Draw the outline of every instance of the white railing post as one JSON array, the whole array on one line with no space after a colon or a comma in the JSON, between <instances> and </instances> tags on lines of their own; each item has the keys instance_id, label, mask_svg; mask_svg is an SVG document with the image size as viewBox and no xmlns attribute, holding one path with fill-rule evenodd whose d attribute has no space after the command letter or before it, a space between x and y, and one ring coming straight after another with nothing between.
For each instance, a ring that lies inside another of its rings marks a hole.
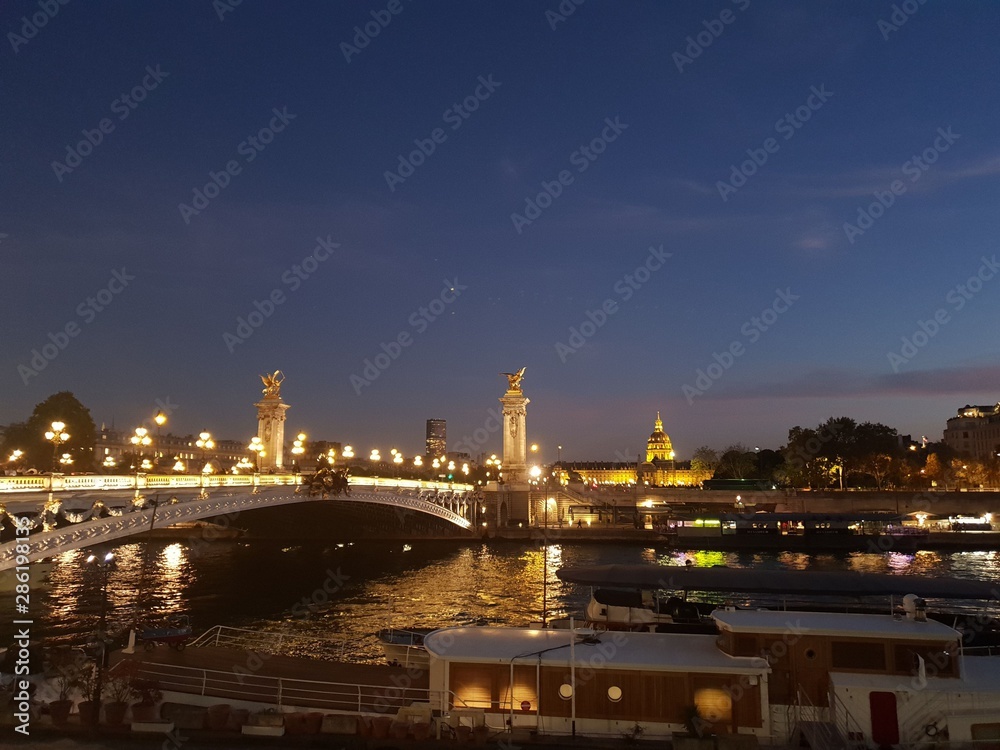
<instances>
[{"instance_id":1,"label":"white railing post","mask_svg":"<svg viewBox=\"0 0 1000 750\"><path fill-rule=\"evenodd\" d=\"M204 697L207 683L207 671L202 670L202 675L203 679L202 682L201 695Z\"/></svg>"},{"instance_id":2,"label":"white railing post","mask_svg":"<svg viewBox=\"0 0 1000 750\"><path fill-rule=\"evenodd\" d=\"M283 682L281 677L277 678L278 686L277 705L280 710L282 703L282 690Z\"/></svg>"}]
</instances>

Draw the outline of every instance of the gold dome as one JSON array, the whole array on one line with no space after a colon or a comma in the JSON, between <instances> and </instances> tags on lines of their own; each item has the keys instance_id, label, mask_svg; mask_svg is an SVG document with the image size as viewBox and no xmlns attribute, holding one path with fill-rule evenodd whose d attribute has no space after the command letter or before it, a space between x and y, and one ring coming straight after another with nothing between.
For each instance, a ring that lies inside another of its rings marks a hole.
<instances>
[{"instance_id":1,"label":"gold dome","mask_svg":"<svg viewBox=\"0 0 1000 750\"><path fill-rule=\"evenodd\" d=\"M653 430L647 443L647 447L646 462L673 460L675 454L672 448L672 444L670 439L663 429L663 424L658 410Z\"/></svg>"}]
</instances>

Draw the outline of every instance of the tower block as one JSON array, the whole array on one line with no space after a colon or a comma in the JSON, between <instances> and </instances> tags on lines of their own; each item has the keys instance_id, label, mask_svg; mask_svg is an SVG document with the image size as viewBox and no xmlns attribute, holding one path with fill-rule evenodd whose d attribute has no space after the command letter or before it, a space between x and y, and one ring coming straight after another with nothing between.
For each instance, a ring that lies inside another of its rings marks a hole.
<instances>
[{"instance_id":1,"label":"tower block","mask_svg":"<svg viewBox=\"0 0 1000 750\"><path fill-rule=\"evenodd\" d=\"M262 400L256 403L258 420L258 436L264 446L258 457L259 471L280 470L283 466L283 459L285 412L290 406L281 402L280 386L285 377L279 369L274 374L260 376L264 385Z\"/></svg>"}]
</instances>

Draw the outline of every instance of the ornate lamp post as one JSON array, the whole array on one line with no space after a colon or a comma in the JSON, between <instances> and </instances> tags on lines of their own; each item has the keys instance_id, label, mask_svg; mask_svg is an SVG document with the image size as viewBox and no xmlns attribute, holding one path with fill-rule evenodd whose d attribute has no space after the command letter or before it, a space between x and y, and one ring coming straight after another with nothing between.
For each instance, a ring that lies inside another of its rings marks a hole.
<instances>
[{"instance_id":1,"label":"ornate lamp post","mask_svg":"<svg viewBox=\"0 0 1000 750\"><path fill-rule=\"evenodd\" d=\"M13 450L8 459L8 462L12 471L16 473L17 469L17 464L23 456L24 452L19 449Z\"/></svg>"},{"instance_id":2,"label":"ornate lamp post","mask_svg":"<svg viewBox=\"0 0 1000 750\"><path fill-rule=\"evenodd\" d=\"M58 421L52 421L50 430L44 433L46 440L53 443L52 465L51 470L55 473L57 466L57 455L59 446L68 441L71 436L65 430L65 423Z\"/></svg>"},{"instance_id":3,"label":"ornate lamp post","mask_svg":"<svg viewBox=\"0 0 1000 750\"><path fill-rule=\"evenodd\" d=\"M254 436L247 447L249 451L253 452L254 456L254 464L253 468L255 473L259 473L259 456L265 455L265 447L260 437Z\"/></svg>"},{"instance_id":4,"label":"ornate lamp post","mask_svg":"<svg viewBox=\"0 0 1000 750\"><path fill-rule=\"evenodd\" d=\"M210 433L204 431L199 434L199 438L195 443L200 450L201 448L204 466L201 473L211 473L211 470L205 472L205 468L208 464L207 456L207 452L215 448L215 443L212 439Z\"/></svg>"},{"instance_id":5,"label":"ornate lamp post","mask_svg":"<svg viewBox=\"0 0 1000 750\"><path fill-rule=\"evenodd\" d=\"M135 448L136 454L134 457L134 464L137 476L142 468L143 447L151 445L152 439L148 434L148 430L142 426L135 429L134 435L130 437L130 442Z\"/></svg>"},{"instance_id":6,"label":"ornate lamp post","mask_svg":"<svg viewBox=\"0 0 1000 750\"><path fill-rule=\"evenodd\" d=\"M293 442L293 446L290 451L293 455L293 473L299 473L298 458L304 453L305 449L304 444L306 440L306 435L303 433L299 433Z\"/></svg>"},{"instance_id":7,"label":"ornate lamp post","mask_svg":"<svg viewBox=\"0 0 1000 750\"><path fill-rule=\"evenodd\" d=\"M108 585L111 572L114 570L114 553L108 552L102 559L92 554L87 558L86 562L97 567L101 577L101 601L98 640L99 652L97 664L96 684L95 689L96 716L95 727L99 722L104 674L107 668L108 652L107 645L108 641L107 632Z\"/></svg>"},{"instance_id":8,"label":"ornate lamp post","mask_svg":"<svg viewBox=\"0 0 1000 750\"><path fill-rule=\"evenodd\" d=\"M59 460L60 465L63 467L63 473L65 473L67 467L73 463L73 459L70 453L63 453Z\"/></svg>"}]
</instances>

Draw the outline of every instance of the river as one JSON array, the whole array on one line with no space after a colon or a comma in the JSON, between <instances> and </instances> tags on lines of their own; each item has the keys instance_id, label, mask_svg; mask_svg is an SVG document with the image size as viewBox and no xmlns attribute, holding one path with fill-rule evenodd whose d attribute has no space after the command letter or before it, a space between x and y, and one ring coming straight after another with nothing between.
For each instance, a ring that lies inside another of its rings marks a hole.
<instances>
[{"instance_id":1,"label":"river","mask_svg":"<svg viewBox=\"0 0 1000 750\"><path fill-rule=\"evenodd\" d=\"M382 659L374 633L382 627L432 627L478 622L520 626L540 619L543 603L543 553L539 546L509 542L464 546L416 541L411 545L364 542L351 545L285 547L255 542L221 542L191 546L187 542L147 541L104 546L99 552L114 551L115 567L108 575L108 630L124 629L134 616L141 588L144 608L154 620L173 613L188 613L197 633L216 625L269 630L328 639L323 645L288 646L287 653L310 654L318 652L351 660L373 662ZM549 618L582 614L590 590L562 583L555 575L559 567L571 565L650 563L673 565L756 567L779 569L851 570L997 580L1000 576L1000 551L830 554L689 551L621 544L565 544L549 546L546 600ZM85 562L89 552L81 549L58 556L50 572L48 585L32 591L33 637L52 643L82 643L98 626L101 598L101 571ZM0 643L10 643L12 624L0 621ZM0 595L0 608L12 612L11 595Z\"/></svg>"}]
</instances>

